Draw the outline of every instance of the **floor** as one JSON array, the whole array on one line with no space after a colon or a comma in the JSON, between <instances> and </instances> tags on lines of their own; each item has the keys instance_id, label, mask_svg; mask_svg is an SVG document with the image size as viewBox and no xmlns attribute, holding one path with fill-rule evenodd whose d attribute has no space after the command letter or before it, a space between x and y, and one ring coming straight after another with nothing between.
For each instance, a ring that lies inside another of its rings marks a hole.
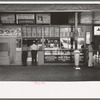
<instances>
[{"instance_id":1,"label":"floor","mask_svg":"<svg viewBox=\"0 0 100 100\"><path fill-rule=\"evenodd\" d=\"M33 66L16 66L10 65L12 66L0 66L0 81L100 81L100 70L99 66L98 68L94 67L96 68L89 68L85 66L80 66L81 68L81 70L75 70L73 67L75 66L69 65L71 66L67 65L49 65Z\"/></svg>"}]
</instances>

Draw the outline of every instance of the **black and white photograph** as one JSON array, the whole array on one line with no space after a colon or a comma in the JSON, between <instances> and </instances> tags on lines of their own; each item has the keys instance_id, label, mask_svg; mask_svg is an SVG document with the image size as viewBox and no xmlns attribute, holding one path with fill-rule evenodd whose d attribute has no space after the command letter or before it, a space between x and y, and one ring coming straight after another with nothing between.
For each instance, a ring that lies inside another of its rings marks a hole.
<instances>
[{"instance_id":1,"label":"black and white photograph","mask_svg":"<svg viewBox=\"0 0 100 100\"><path fill-rule=\"evenodd\" d=\"M65 3L61 4L53 3L42 4L37 3L27 4L23 3L19 4L13 3L14 4L7 3L3 3L5 4L0 4L0 81L66 81L64 82L71 81L100 81L100 4L95 3L89 4L91 3L83 3L85 4L79 3L73 3L69 4Z\"/></svg>"},{"instance_id":2,"label":"black and white photograph","mask_svg":"<svg viewBox=\"0 0 100 100\"><path fill-rule=\"evenodd\" d=\"M13 2L8 0L7 2L1 0L0 3L0 99L6 99L10 100L14 99L24 100L25 98L28 100L53 100L53 98L60 100L89 100L85 98L96 98L100 98L100 1L91 1L90 2L86 1L53 1L48 0L42 1L37 0L37 2L32 0L26 1L22 0L18 1L14 0Z\"/></svg>"}]
</instances>

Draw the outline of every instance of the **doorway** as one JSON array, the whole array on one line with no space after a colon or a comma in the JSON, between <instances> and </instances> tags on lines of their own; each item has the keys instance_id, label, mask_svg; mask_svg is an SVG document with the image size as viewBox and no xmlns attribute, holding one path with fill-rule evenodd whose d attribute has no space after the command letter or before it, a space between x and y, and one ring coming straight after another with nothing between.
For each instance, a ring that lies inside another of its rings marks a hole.
<instances>
[{"instance_id":1,"label":"doorway","mask_svg":"<svg viewBox=\"0 0 100 100\"><path fill-rule=\"evenodd\" d=\"M9 37L5 37L7 36L4 37L0 37L0 65L10 65L15 63L16 49L15 42L15 38Z\"/></svg>"}]
</instances>

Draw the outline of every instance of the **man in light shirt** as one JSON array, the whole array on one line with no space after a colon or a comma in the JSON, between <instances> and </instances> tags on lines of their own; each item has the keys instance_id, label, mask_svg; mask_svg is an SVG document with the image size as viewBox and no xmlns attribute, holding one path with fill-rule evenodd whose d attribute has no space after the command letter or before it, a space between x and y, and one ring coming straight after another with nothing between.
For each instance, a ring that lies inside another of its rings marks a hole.
<instances>
[{"instance_id":1,"label":"man in light shirt","mask_svg":"<svg viewBox=\"0 0 100 100\"><path fill-rule=\"evenodd\" d=\"M88 51L89 55L88 53L89 58L88 63L88 67L93 67L93 42L91 42L88 46Z\"/></svg>"},{"instance_id":2,"label":"man in light shirt","mask_svg":"<svg viewBox=\"0 0 100 100\"><path fill-rule=\"evenodd\" d=\"M30 47L32 58L32 65L35 65L33 64L37 65L37 56L38 46L36 42L33 42L33 43Z\"/></svg>"}]
</instances>

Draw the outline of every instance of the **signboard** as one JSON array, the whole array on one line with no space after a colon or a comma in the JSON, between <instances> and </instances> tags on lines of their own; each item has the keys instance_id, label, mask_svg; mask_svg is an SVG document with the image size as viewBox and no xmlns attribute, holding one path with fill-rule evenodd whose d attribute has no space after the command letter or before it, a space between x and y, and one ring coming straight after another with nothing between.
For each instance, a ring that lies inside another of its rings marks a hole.
<instances>
[{"instance_id":1,"label":"signboard","mask_svg":"<svg viewBox=\"0 0 100 100\"><path fill-rule=\"evenodd\" d=\"M50 37L53 37L54 31L54 27L50 27Z\"/></svg>"},{"instance_id":2,"label":"signboard","mask_svg":"<svg viewBox=\"0 0 100 100\"><path fill-rule=\"evenodd\" d=\"M1 23L4 24L14 24L15 22L15 15L13 14L2 14L1 17Z\"/></svg>"},{"instance_id":3,"label":"signboard","mask_svg":"<svg viewBox=\"0 0 100 100\"><path fill-rule=\"evenodd\" d=\"M32 27L32 37L36 37L36 27Z\"/></svg>"},{"instance_id":4,"label":"signboard","mask_svg":"<svg viewBox=\"0 0 100 100\"><path fill-rule=\"evenodd\" d=\"M36 14L36 23L39 24L50 24L51 22L51 20L50 16L51 18L50 14Z\"/></svg>"},{"instance_id":5,"label":"signboard","mask_svg":"<svg viewBox=\"0 0 100 100\"><path fill-rule=\"evenodd\" d=\"M70 63L71 62L70 55L45 55L44 58L44 62L47 63Z\"/></svg>"},{"instance_id":6,"label":"signboard","mask_svg":"<svg viewBox=\"0 0 100 100\"><path fill-rule=\"evenodd\" d=\"M42 28L41 27L37 27L37 37L42 37Z\"/></svg>"},{"instance_id":7,"label":"signboard","mask_svg":"<svg viewBox=\"0 0 100 100\"><path fill-rule=\"evenodd\" d=\"M57 63L57 55L45 55L44 58L44 63Z\"/></svg>"},{"instance_id":8,"label":"signboard","mask_svg":"<svg viewBox=\"0 0 100 100\"><path fill-rule=\"evenodd\" d=\"M16 39L16 51L21 51L21 42L22 42L20 38L18 39Z\"/></svg>"},{"instance_id":9,"label":"signboard","mask_svg":"<svg viewBox=\"0 0 100 100\"><path fill-rule=\"evenodd\" d=\"M69 62L70 64L71 58L70 60L70 55L58 55L58 63L68 63Z\"/></svg>"},{"instance_id":10,"label":"signboard","mask_svg":"<svg viewBox=\"0 0 100 100\"><path fill-rule=\"evenodd\" d=\"M44 33L45 37L50 37L50 32L49 34L50 30L49 32L50 28L49 27L45 27L45 32Z\"/></svg>"},{"instance_id":11,"label":"signboard","mask_svg":"<svg viewBox=\"0 0 100 100\"><path fill-rule=\"evenodd\" d=\"M54 37L55 35L55 37L59 37L59 29L60 31L59 27L55 27Z\"/></svg>"},{"instance_id":12,"label":"signboard","mask_svg":"<svg viewBox=\"0 0 100 100\"><path fill-rule=\"evenodd\" d=\"M28 27L26 28L27 32L27 36L30 37L32 36L31 27Z\"/></svg>"},{"instance_id":13,"label":"signboard","mask_svg":"<svg viewBox=\"0 0 100 100\"><path fill-rule=\"evenodd\" d=\"M26 27L22 27L22 36L25 36L23 37L27 36L26 32L27 33Z\"/></svg>"},{"instance_id":14,"label":"signboard","mask_svg":"<svg viewBox=\"0 0 100 100\"><path fill-rule=\"evenodd\" d=\"M94 26L94 35L100 35L100 26Z\"/></svg>"},{"instance_id":15,"label":"signboard","mask_svg":"<svg viewBox=\"0 0 100 100\"><path fill-rule=\"evenodd\" d=\"M61 27L60 30L60 37L69 37L69 28Z\"/></svg>"},{"instance_id":16,"label":"signboard","mask_svg":"<svg viewBox=\"0 0 100 100\"><path fill-rule=\"evenodd\" d=\"M17 14L16 17L16 23L19 24L34 24L35 22L35 15L33 14Z\"/></svg>"},{"instance_id":17,"label":"signboard","mask_svg":"<svg viewBox=\"0 0 100 100\"><path fill-rule=\"evenodd\" d=\"M84 46L84 42L85 42L84 38L78 38L77 41L77 45L78 49L82 49L82 46Z\"/></svg>"},{"instance_id":18,"label":"signboard","mask_svg":"<svg viewBox=\"0 0 100 100\"><path fill-rule=\"evenodd\" d=\"M90 44L90 40L91 42L90 37L91 37L90 32L86 32L86 44Z\"/></svg>"}]
</instances>

